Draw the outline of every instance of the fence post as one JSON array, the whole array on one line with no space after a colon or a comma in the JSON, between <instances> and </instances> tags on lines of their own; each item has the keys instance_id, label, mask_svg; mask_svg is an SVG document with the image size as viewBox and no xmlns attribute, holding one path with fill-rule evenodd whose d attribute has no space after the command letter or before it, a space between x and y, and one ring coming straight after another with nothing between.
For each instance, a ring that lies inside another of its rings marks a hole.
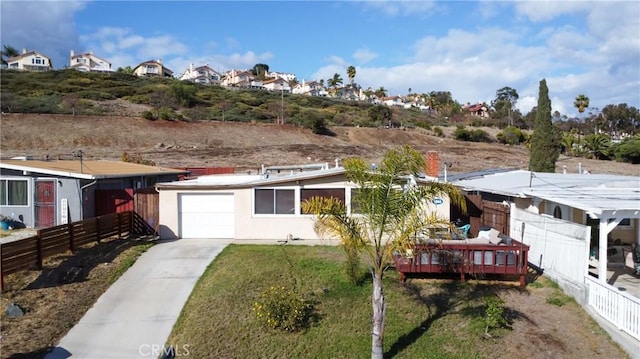
<instances>
[{"instance_id":1,"label":"fence post","mask_svg":"<svg viewBox=\"0 0 640 359\"><path fill-rule=\"evenodd\" d=\"M100 226L100 217L98 216L99 217L95 217L96 223L96 241L99 243L101 239Z\"/></svg>"},{"instance_id":2,"label":"fence post","mask_svg":"<svg viewBox=\"0 0 640 359\"><path fill-rule=\"evenodd\" d=\"M73 231L73 226L71 222L68 223L69 241L69 248L72 253L76 252L75 251L75 245Z\"/></svg>"},{"instance_id":3,"label":"fence post","mask_svg":"<svg viewBox=\"0 0 640 359\"><path fill-rule=\"evenodd\" d=\"M120 218L121 214L119 213L117 213L116 216L116 224L118 235L118 240L122 239L121 238L121 227L120 222L121 224Z\"/></svg>"},{"instance_id":4,"label":"fence post","mask_svg":"<svg viewBox=\"0 0 640 359\"><path fill-rule=\"evenodd\" d=\"M38 230L37 233L36 247L37 251L37 266L40 271L43 267L42 245L41 240L42 242L41 231L42 230Z\"/></svg>"}]
</instances>

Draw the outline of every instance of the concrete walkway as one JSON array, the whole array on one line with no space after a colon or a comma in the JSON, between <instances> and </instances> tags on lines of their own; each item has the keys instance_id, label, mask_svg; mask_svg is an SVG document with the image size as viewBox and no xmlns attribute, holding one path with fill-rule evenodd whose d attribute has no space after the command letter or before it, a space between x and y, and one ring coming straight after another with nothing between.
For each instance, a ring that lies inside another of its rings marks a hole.
<instances>
[{"instance_id":1,"label":"concrete walkway","mask_svg":"<svg viewBox=\"0 0 640 359\"><path fill-rule=\"evenodd\" d=\"M210 263L232 240L198 239L181 239L173 241L160 241L139 257L133 266L128 270L106 291L71 330L62 339L59 344L46 358L51 359L70 358L157 358L168 338L176 320L199 278Z\"/></svg>"}]
</instances>

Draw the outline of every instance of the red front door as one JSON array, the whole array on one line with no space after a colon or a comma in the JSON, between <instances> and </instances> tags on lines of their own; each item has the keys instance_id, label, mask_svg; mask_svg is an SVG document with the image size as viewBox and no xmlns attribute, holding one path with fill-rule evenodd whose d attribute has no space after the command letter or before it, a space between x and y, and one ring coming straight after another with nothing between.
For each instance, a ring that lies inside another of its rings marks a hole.
<instances>
[{"instance_id":1,"label":"red front door","mask_svg":"<svg viewBox=\"0 0 640 359\"><path fill-rule=\"evenodd\" d=\"M35 228L43 228L55 226L56 223L55 218L55 214L56 196L55 192L56 188L56 180L35 180Z\"/></svg>"}]
</instances>

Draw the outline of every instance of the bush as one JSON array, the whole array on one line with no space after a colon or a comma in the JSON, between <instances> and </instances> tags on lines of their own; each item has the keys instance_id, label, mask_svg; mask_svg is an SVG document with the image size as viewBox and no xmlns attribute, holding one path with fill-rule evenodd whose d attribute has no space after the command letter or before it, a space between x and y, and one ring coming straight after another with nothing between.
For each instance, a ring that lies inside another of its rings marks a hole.
<instances>
[{"instance_id":1,"label":"bush","mask_svg":"<svg viewBox=\"0 0 640 359\"><path fill-rule=\"evenodd\" d=\"M525 134L518 128L513 126L507 126L505 129L497 134L497 138L498 142L505 144L512 145L516 145L525 142L526 138Z\"/></svg>"},{"instance_id":2,"label":"bush","mask_svg":"<svg viewBox=\"0 0 640 359\"><path fill-rule=\"evenodd\" d=\"M444 133L441 127L435 126L433 129L434 134L438 137L444 137Z\"/></svg>"},{"instance_id":3,"label":"bush","mask_svg":"<svg viewBox=\"0 0 640 359\"><path fill-rule=\"evenodd\" d=\"M458 126L454 132L454 138L458 140L464 141L477 142L484 142L488 143L492 142L490 135L486 131L479 129L472 130L468 130L462 126Z\"/></svg>"},{"instance_id":4,"label":"bush","mask_svg":"<svg viewBox=\"0 0 640 359\"><path fill-rule=\"evenodd\" d=\"M313 306L300 295L284 286L272 286L263 292L253 306L253 311L256 313L258 321L265 327L269 329L277 329L289 332L295 332L307 327L310 321L313 310Z\"/></svg>"},{"instance_id":5,"label":"bush","mask_svg":"<svg viewBox=\"0 0 640 359\"><path fill-rule=\"evenodd\" d=\"M613 146L612 151L614 155L616 161L629 163L636 164L640 164L640 134L633 137L627 138L620 143Z\"/></svg>"},{"instance_id":6,"label":"bush","mask_svg":"<svg viewBox=\"0 0 640 359\"><path fill-rule=\"evenodd\" d=\"M144 119L151 120L157 120L157 117L150 111L144 111L143 113L142 111L142 116Z\"/></svg>"},{"instance_id":7,"label":"bush","mask_svg":"<svg viewBox=\"0 0 640 359\"><path fill-rule=\"evenodd\" d=\"M484 298L485 306L486 306L484 319L485 321L485 334L489 334L490 329L497 328L504 328L508 327L508 323L504 315L504 303L502 299L495 295L491 295Z\"/></svg>"}]
</instances>

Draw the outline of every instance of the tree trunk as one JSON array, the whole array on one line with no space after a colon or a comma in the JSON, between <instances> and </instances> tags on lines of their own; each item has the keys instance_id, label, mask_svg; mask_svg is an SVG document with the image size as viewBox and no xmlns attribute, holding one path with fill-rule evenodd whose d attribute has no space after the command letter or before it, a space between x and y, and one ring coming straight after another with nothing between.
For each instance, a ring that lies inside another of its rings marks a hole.
<instances>
[{"instance_id":1,"label":"tree trunk","mask_svg":"<svg viewBox=\"0 0 640 359\"><path fill-rule=\"evenodd\" d=\"M373 273L373 288L372 303L373 307L372 330L372 348L371 359L383 359L383 345L384 327L386 311L383 289L382 276L382 272L378 273Z\"/></svg>"}]
</instances>

